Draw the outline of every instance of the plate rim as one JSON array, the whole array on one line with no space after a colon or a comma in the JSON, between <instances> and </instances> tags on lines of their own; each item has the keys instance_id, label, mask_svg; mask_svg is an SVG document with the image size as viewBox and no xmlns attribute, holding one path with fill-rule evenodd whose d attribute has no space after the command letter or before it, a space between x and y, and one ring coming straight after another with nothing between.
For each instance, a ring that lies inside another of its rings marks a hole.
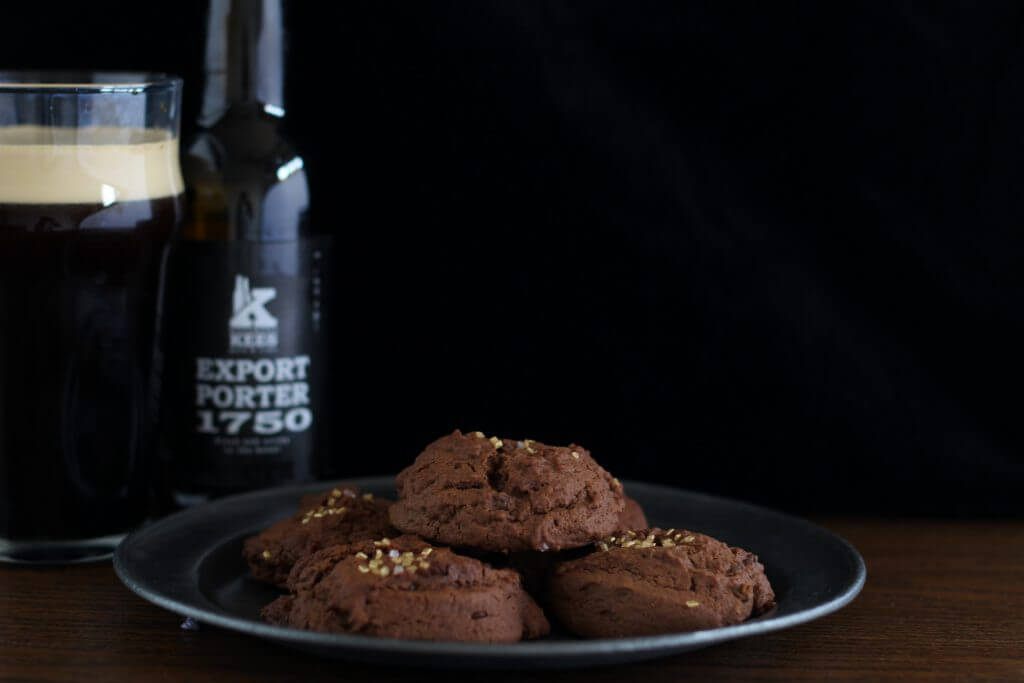
<instances>
[{"instance_id":1,"label":"plate rim","mask_svg":"<svg viewBox=\"0 0 1024 683\"><path fill-rule=\"evenodd\" d=\"M125 558L133 544L164 528L177 526L183 517L198 516L213 506L224 507L236 501L305 493L345 484L366 488L393 487L394 476L374 476L287 485L233 495L176 512L132 532L119 544L113 555L113 568L120 581L139 597L173 613L213 626L294 645L345 649L380 655L394 653L473 658L479 660L527 657L600 656L637 652L656 654L679 649L693 649L712 644L784 629L815 620L839 610L856 598L866 583L867 569L863 558L853 545L834 532L800 517L736 499L659 484L625 479L623 483L628 490L651 489L665 493L680 494L743 508L762 515L767 514L831 538L850 556L855 567L855 578L835 597L819 605L778 617L704 630L624 638L522 641L515 643L486 643L397 639L361 635L324 633L273 625L239 616L219 614L162 594L160 590L133 576ZM196 566L207 556L208 550L197 557Z\"/></svg>"}]
</instances>

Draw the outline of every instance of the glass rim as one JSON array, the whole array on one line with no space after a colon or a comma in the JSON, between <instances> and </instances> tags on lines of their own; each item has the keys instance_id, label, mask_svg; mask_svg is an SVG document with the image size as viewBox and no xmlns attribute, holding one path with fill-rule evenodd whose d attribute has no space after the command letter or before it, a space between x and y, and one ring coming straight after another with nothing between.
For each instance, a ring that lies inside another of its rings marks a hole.
<instances>
[{"instance_id":1,"label":"glass rim","mask_svg":"<svg viewBox=\"0 0 1024 683\"><path fill-rule=\"evenodd\" d=\"M75 70L0 70L0 93L32 93L36 94L57 93L80 94L119 93L136 94L160 88L181 89L183 81L181 77L162 72L104 71Z\"/></svg>"}]
</instances>

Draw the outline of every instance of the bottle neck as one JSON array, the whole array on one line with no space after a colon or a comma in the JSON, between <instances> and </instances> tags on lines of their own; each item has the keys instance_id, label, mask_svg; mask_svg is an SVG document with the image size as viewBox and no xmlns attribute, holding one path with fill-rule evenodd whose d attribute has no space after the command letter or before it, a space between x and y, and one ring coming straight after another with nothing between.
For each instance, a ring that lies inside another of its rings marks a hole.
<instances>
[{"instance_id":1,"label":"bottle neck","mask_svg":"<svg viewBox=\"0 0 1024 683\"><path fill-rule=\"evenodd\" d=\"M212 127L231 110L237 108L258 108L273 116L280 117L284 114L283 86L284 82L284 34L282 11L282 0L210 0L205 59L205 84L199 123L203 127Z\"/></svg>"}]
</instances>

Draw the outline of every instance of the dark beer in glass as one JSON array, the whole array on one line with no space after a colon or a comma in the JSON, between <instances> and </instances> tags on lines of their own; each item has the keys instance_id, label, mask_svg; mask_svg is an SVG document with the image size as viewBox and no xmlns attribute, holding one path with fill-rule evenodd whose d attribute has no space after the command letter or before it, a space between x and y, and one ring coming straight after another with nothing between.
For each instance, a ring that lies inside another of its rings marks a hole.
<instances>
[{"instance_id":1,"label":"dark beer in glass","mask_svg":"<svg viewBox=\"0 0 1024 683\"><path fill-rule=\"evenodd\" d=\"M180 219L183 187L178 160L180 80L159 75L79 73L0 73L0 559L22 562L63 562L107 555L120 538L147 515L153 436L148 396L160 254Z\"/></svg>"}]
</instances>

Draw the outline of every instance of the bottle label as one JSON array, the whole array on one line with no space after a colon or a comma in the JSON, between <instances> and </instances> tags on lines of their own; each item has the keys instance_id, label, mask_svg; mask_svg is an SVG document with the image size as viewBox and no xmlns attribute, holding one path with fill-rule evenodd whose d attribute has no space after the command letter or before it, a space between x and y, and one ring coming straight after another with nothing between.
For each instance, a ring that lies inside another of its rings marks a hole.
<instances>
[{"instance_id":1,"label":"bottle label","mask_svg":"<svg viewBox=\"0 0 1024 683\"><path fill-rule=\"evenodd\" d=\"M279 243L175 241L167 250L160 334L163 376L160 401L161 449L173 472L176 488L185 491L227 491L311 478L317 476L317 451L324 434L321 406L326 378L325 325L322 292L328 245L326 237Z\"/></svg>"}]
</instances>

